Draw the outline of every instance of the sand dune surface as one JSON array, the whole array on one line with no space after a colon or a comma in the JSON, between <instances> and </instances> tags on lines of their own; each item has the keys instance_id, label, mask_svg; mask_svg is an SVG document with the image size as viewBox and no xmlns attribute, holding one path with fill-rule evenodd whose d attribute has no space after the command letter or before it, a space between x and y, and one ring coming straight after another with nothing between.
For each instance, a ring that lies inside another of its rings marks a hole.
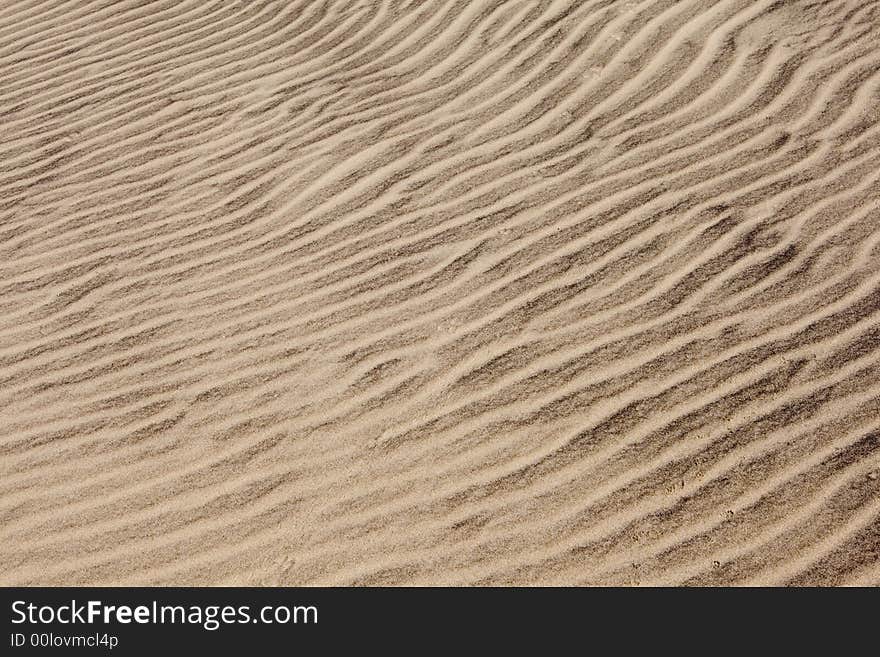
<instances>
[{"instance_id":1,"label":"sand dune surface","mask_svg":"<svg viewBox=\"0 0 880 657\"><path fill-rule=\"evenodd\" d=\"M0 580L3 584L462 585L877 585L880 568L880 2L869 0L12 0L0 4Z\"/></svg>"}]
</instances>

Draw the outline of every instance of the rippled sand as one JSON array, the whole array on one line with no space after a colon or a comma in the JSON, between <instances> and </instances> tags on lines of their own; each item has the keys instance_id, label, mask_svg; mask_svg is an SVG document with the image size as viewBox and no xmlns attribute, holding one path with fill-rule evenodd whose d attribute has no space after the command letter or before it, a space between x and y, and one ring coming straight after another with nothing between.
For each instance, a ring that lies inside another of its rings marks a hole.
<instances>
[{"instance_id":1,"label":"rippled sand","mask_svg":"<svg viewBox=\"0 0 880 657\"><path fill-rule=\"evenodd\" d=\"M880 3L873 1L279 0L11 1L0 10L0 584L879 584L880 569Z\"/></svg>"}]
</instances>

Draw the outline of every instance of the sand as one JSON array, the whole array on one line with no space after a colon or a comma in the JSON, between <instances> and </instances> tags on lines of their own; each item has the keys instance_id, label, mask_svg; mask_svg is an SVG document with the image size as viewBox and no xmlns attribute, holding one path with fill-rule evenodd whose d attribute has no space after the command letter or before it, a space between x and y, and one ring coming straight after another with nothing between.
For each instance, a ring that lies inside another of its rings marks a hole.
<instances>
[{"instance_id":1,"label":"sand","mask_svg":"<svg viewBox=\"0 0 880 657\"><path fill-rule=\"evenodd\" d=\"M455 585L877 585L880 572L880 2L861 0L436 0L156 0L10 0L0 10L0 584Z\"/></svg>"}]
</instances>

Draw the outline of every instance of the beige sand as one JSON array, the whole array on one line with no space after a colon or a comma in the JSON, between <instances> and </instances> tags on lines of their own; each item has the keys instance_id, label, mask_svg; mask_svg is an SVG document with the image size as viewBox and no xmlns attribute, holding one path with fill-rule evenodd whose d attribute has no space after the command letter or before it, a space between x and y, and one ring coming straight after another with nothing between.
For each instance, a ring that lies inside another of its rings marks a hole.
<instances>
[{"instance_id":1,"label":"beige sand","mask_svg":"<svg viewBox=\"0 0 880 657\"><path fill-rule=\"evenodd\" d=\"M0 6L0 584L878 584L880 573L880 2L865 0L334 0L12 0Z\"/></svg>"}]
</instances>

